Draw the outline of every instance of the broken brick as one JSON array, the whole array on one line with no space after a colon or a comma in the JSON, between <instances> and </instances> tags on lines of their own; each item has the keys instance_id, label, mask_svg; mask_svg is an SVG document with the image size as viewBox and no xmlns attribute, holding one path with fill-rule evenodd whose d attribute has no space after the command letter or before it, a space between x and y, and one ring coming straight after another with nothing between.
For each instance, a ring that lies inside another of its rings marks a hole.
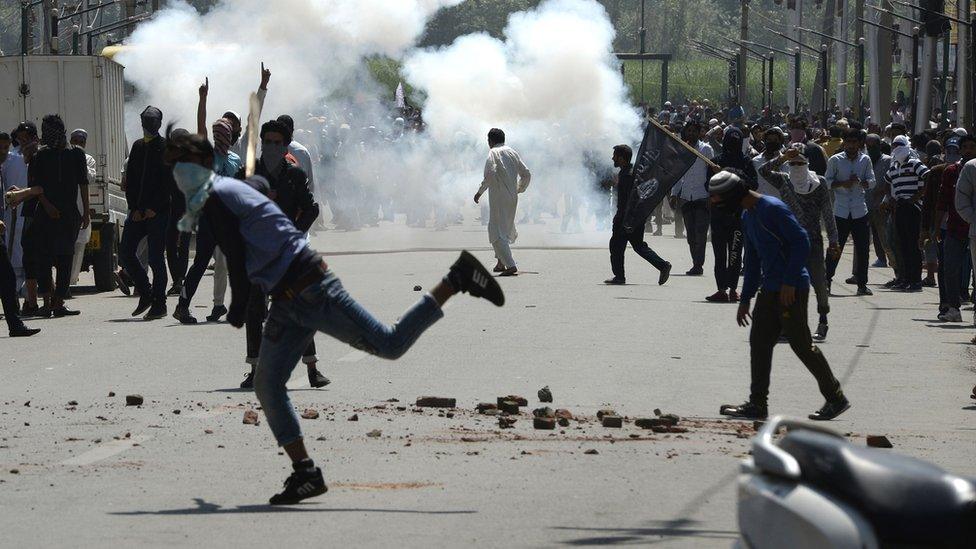
<instances>
[{"instance_id":1,"label":"broken brick","mask_svg":"<svg viewBox=\"0 0 976 549\"><path fill-rule=\"evenodd\" d=\"M886 436L880 435L868 435L866 440L867 446L877 448L893 448L892 443L888 440Z\"/></svg>"},{"instance_id":2,"label":"broken brick","mask_svg":"<svg viewBox=\"0 0 976 549\"><path fill-rule=\"evenodd\" d=\"M617 415L615 411L611 409L602 409L597 412L597 418L601 420L605 416L609 415L610 416L615 416Z\"/></svg>"},{"instance_id":3,"label":"broken brick","mask_svg":"<svg viewBox=\"0 0 976 549\"><path fill-rule=\"evenodd\" d=\"M131 395L126 395L126 406L138 406L143 404L144 400L143 396L136 394Z\"/></svg>"},{"instance_id":4,"label":"broken brick","mask_svg":"<svg viewBox=\"0 0 976 549\"><path fill-rule=\"evenodd\" d=\"M647 429L652 429L653 427L660 426L669 427L677 424L677 417L672 415L663 415L663 416L652 418L640 418L635 421L635 425L640 428Z\"/></svg>"},{"instance_id":5,"label":"broken brick","mask_svg":"<svg viewBox=\"0 0 976 549\"><path fill-rule=\"evenodd\" d=\"M348 418L348 421L357 421L359 420L358 415L359 414L354 414Z\"/></svg>"},{"instance_id":6,"label":"broken brick","mask_svg":"<svg viewBox=\"0 0 976 549\"><path fill-rule=\"evenodd\" d=\"M533 418L533 427L536 429L552 430L555 429L555 419L551 417L540 417L538 416Z\"/></svg>"},{"instance_id":7,"label":"broken brick","mask_svg":"<svg viewBox=\"0 0 976 549\"><path fill-rule=\"evenodd\" d=\"M555 413L550 407L544 407L533 410L533 416L540 418L555 418Z\"/></svg>"},{"instance_id":8,"label":"broken brick","mask_svg":"<svg viewBox=\"0 0 976 549\"><path fill-rule=\"evenodd\" d=\"M499 403L498 408L502 411L511 414L519 414L520 410L517 402L510 400L504 400Z\"/></svg>"},{"instance_id":9,"label":"broken brick","mask_svg":"<svg viewBox=\"0 0 976 549\"><path fill-rule=\"evenodd\" d=\"M477 404L476 411L483 414L488 410L494 410L498 408L497 404L486 402L482 402Z\"/></svg>"},{"instance_id":10,"label":"broken brick","mask_svg":"<svg viewBox=\"0 0 976 549\"><path fill-rule=\"evenodd\" d=\"M301 415L302 418L311 420L314 419L318 419L320 415L318 411L312 408L308 408L303 411Z\"/></svg>"},{"instance_id":11,"label":"broken brick","mask_svg":"<svg viewBox=\"0 0 976 549\"><path fill-rule=\"evenodd\" d=\"M570 420L574 417L570 411L566 409L555 409L555 417L558 419L563 419Z\"/></svg>"},{"instance_id":12,"label":"broken brick","mask_svg":"<svg viewBox=\"0 0 976 549\"><path fill-rule=\"evenodd\" d=\"M456 408L456 398L451 398L428 396L418 397L416 404L417 407L453 408Z\"/></svg>"},{"instance_id":13,"label":"broken brick","mask_svg":"<svg viewBox=\"0 0 976 549\"><path fill-rule=\"evenodd\" d=\"M243 424L250 425L259 425L259 418L257 413L253 410L245 410L243 418Z\"/></svg>"},{"instance_id":14,"label":"broken brick","mask_svg":"<svg viewBox=\"0 0 976 549\"><path fill-rule=\"evenodd\" d=\"M614 415L604 415L601 420L603 427L612 428L618 428L622 427L623 421L622 417Z\"/></svg>"},{"instance_id":15,"label":"broken brick","mask_svg":"<svg viewBox=\"0 0 976 549\"><path fill-rule=\"evenodd\" d=\"M557 422L560 426L564 427L568 427L570 424L570 420L564 417L557 418Z\"/></svg>"},{"instance_id":16,"label":"broken brick","mask_svg":"<svg viewBox=\"0 0 976 549\"><path fill-rule=\"evenodd\" d=\"M528 401L523 397L516 395L510 395L503 397L498 397L497 400L499 407L501 406L501 402L506 401L511 401L516 403L516 405L521 407L528 406Z\"/></svg>"},{"instance_id":17,"label":"broken brick","mask_svg":"<svg viewBox=\"0 0 976 549\"><path fill-rule=\"evenodd\" d=\"M595 449L589 449L585 451L584 454L589 455L597 455L600 453Z\"/></svg>"},{"instance_id":18,"label":"broken brick","mask_svg":"<svg viewBox=\"0 0 976 549\"><path fill-rule=\"evenodd\" d=\"M538 391L538 395L539 401L545 403L549 403L553 402L553 396L551 391L547 385Z\"/></svg>"},{"instance_id":19,"label":"broken brick","mask_svg":"<svg viewBox=\"0 0 976 549\"><path fill-rule=\"evenodd\" d=\"M508 428L512 428L516 422L515 418L506 417L502 416L504 417L499 417L498 423L500 428L504 429Z\"/></svg>"},{"instance_id":20,"label":"broken brick","mask_svg":"<svg viewBox=\"0 0 976 549\"><path fill-rule=\"evenodd\" d=\"M382 435L382 431L378 429L376 429L367 433L366 436L372 438L377 438L381 436Z\"/></svg>"}]
</instances>

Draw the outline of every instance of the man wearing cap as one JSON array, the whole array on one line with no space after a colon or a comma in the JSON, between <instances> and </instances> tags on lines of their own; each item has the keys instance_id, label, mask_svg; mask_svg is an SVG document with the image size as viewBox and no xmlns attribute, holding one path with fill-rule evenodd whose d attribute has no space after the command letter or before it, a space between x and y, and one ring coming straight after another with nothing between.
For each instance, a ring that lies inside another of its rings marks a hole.
<instances>
[{"instance_id":1,"label":"man wearing cap","mask_svg":"<svg viewBox=\"0 0 976 549\"><path fill-rule=\"evenodd\" d=\"M140 114L144 136L133 144L129 157L125 179L125 191L129 211L123 230L120 248L120 260L126 272L132 279L139 294L139 303L132 313L134 317L145 313L144 320L152 320L165 317L167 312L166 300L167 268L165 259L166 237L170 207L174 187L172 168L164 163L163 158L166 142L159 132L162 124L162 113L158 108L149 106ZM148 263L152 272L152 283L137 256L139 241L147 238Z\"/></svg>"},{"instance_id":2,"label":"man wearing cap","mask_svg":"<svg viewBox=\"0 0 976 549\"><path fill-rule=\"evenodd\" d=\"M749 400L740 405L723 405L719 411L724 415L745 419L764 419L769 415L767 406L773 350L781 334L785 336L794 352L816 379L821 393L827 401L820 409L807 417L813 420L831 420L847 410L850 405L822 352L813 343L807 320L810 279L806 266L811 248L806 232L786 205L778 199L748 189L743 172L736 170L723 170L710 179L709 190L713 207L720 210L743 210L742 224L745 235L745 265L743 287L737 314L738 325L745 327L753 320L750 336L751 356L751 387ZM758 291L756 304L750 315L750 303Z\"/></svg>"}]
</instances>

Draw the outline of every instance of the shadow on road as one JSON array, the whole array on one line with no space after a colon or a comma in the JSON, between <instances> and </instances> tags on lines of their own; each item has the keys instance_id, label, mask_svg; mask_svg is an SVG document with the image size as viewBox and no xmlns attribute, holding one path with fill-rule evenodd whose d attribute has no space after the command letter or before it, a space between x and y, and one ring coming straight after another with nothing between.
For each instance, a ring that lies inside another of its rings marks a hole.
<instances>
[{"instance_id":1,"label":"shadow on road","mask_svg":"<svg viewBox=\"0 0 976 549\"><path fill-rule=\"evenodd\" d=\"M108 514L120 516L149 516L237 514L286 513L337 512L376 513L417 514L446 515L463 514L473 514L477 511L463 510L439 511L429 511L405 509L363 508L339 508L313 507L311 502L292 506L273 506L265 504L255 505L243 505L227 507L207 502L201 498L193 498L196 507L150 511L127 511L113 512Z\"/></svg>"},{"instance_id":2,"label":"shadow on road","mask_svg":"<svg viewBox=\"0 0 976 549\"><path fill-rule=\"evenodd\" d=\"M666 521L651 521L647 527L624 528L616 528L596 527L592 528L578 527L557 527L556 530L593 533L592 537L583 537L562 542L563 545L580 546L594 546L628 544L650 544L660 541L677 538L689 538L723 540L735 540L739 534L735 531L700 528L694 526L700 522L687 519L679 519Z\"/></svg>"}]
</instances>

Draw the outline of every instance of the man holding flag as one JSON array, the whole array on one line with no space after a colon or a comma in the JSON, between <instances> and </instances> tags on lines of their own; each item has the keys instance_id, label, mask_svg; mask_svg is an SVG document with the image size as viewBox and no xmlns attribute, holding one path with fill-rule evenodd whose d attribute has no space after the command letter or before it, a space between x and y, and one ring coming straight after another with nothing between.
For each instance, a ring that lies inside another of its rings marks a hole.
<instances>
[{"instance_id":1,"label":"man holding flag","mask_svg":"<svg viewBox=\"0 0 976 549\"><path fill-rule=\"evenodd\" d=\"M672 266L651 249L643 239L644 227L649 216L670 192L675 185L701 155L655 121L650 119L638 154L636 166L631 167L632 149L626 145L615 146L613 156L614 166L620 169L617 185L617 212L613 221L612 234L609 244L613 277L604 282L609 285L621 285L626 283L624 267L624 253L628 241L638 254L659 270L659 285L665 284L669 277Z\"/></svg>"}]
</instances>

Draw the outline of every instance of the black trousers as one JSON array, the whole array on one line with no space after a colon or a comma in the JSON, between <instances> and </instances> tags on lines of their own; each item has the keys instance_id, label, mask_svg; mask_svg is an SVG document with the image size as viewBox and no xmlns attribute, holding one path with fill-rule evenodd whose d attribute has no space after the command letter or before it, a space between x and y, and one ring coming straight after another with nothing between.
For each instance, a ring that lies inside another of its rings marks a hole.
<instances>
[{"instance_id":1,"label":"black trousers","mask_svg":"<svg viewBox=\"0 0 976 549\"><path fill-rule=\"evenodd\" d=\"M712 235L712 246L715 259L714 274L718 290L737 290L742 263L743 243L743 235L741 227L741 219L737 212L712 211L710 215L710 224Z\"/></svg>"},{"instance_id":2,"label":"black trousers","mask_svg":"<svg viewBox=\"0 0 976 549\"><path fill-rule=\"evenodd\" d=\"M52 278L50 274L53 268L56 272L56 279L54 280L53 297L59 300L63 300L66 298L70 285L73 257L73 255L60 254L56 255L47 253L42 255L39 259L40 265L40 269L38 281L38 290L40 294L45 295L51 293Z\"/></svg>"},{"instance_id":3,"label":"black trousers","mask_svg":"<svg viewBox=\"0 0 976 549\"><path fill-rule=\"evenodd\" d=\"M205 220L201 220L201 230L197 231L196 246L196 251L193 263L188 270L184 279L178 306L188 307L198 288L198 286L213 256L216 249L216 243L213 238L210 230L204 228Z\"/></svg>"},{"instance_id":4,"label":"black trousers","mask_svg":"<svg viewBox=\"0 0 976 549\"><path fill-rule=\"evenodd\" d=\"M2 304L5 320L9 330L14 330L24 326L19 317L19 306L16 291L16 277L5 245L0 241L0 304Z\"/></svg>"},{"instance_id":5,"label":"black trousers","mask_svg":"<svg viewBox=\"0 0 976 549\"><path fill-rule=\"evenodd\" d=\"M681 213L685 224L686 237L694 267L701 268L705 261L706 249L710 215L706 200L697 200L684 203L681 208Z\"/></svg>"},{"instance_id":6,"label":"black trousers","mask_svg":"<svg viewBox=\"0 0 976 549\"><path fill-rule=\"evenodd\" d=\"M807 309L810 289L797 290L794 304L785 308L779 303L779 292L759 291L752 314L753 322L750 334L751 360L751 388L750 401L757 404L765 405L768 399L773 351L781 334L786 336L793 351L816 379L820 391L826 400L832 400L842 395L839 381L834 376L826 359L820 350L813 343L807 320Z\"/></svg>"},{"instance_id":7,"label":"black trousers","mask_svg":"<svg viewBox=\"0 0 976 549\"><path fill-rule=\"evenodd\" d=\"M182 284L186 275L189 263L189 251L191 236L190 234L180 232L177 224L183 214L179 211L171 211L168 222L166 237L166 249L167 261L170 277L174 284Z\"/></svg>"},{"instance_id":8,"label":"black trousers","mask_svg":"<svg viewBox=\"0 0 976 549\"><path fill-rule=\"evenodd\" d=\"M633 233L627 233L623 226L622 219L619 215L614 219L609 246L612 272L615 278L625 279L624 256L627 244L630 243L635 252L659 270L663 270L668 266L668 262L661 258L644 240L644 226L636 227Z\"/></svg>"},{"instance_id":9,"label":"black trousers","mask_svg":"<svg viewBox=\"0 0 976 549\"><path fill-rule=\"evenodd\" d=\"M911 284L921 284L922 258L918 243L920 231L921 211L915 204L908 200L899 200L895 210L895 228L898 238L898 243L901 254L899 260L903 264L901 268L905 281Z\"/></svg>"},{"instance_id":10,"label":"black trousers","mask_svg":"<svg viewBox=\"0 0 976 549\"><path fill-rule=\"evenodd\" d=\"M165 304L166 298L167 271L165 261L165 252L166 230L168 226L168 217L165 213L148 220L136 221L132 220L131 213L124 226L120 246L120 260L125 271L132 279L140 295L145 296L151 296L156 304ZM150 284L148 274L139 261L136 253L139 243L143 238L147 238L148 250L148 262L154 278Z\"/></svg>"},{"instance_id":11,"label":"black trousers","mask_svg":"<svg viewBox=\"0 0 976 549\"><path fill-rule=\"evenodd\" d=\"M253 365L257 365L263 334L263 327L268 313L267 296L256 287L252 287L248 302L245 328L246 330L247 362ZM307 362L317 354L314 339L309 344L303 354L303 360Z\"/></svg>"},{"instance_id":12,"label":"black trousers","mask_svg":"<svg viewBox=\"0 0 976 549\"><path fill-rule=\"evenodd\" d=\"M855 265L854 271L858 286L866 286L868 279L868 267L871 243L870 236L869 216L866 215L857 219L835 217L838 233L838 243L842 252L848 237L853 236L855 251L854 255ZM835 257L828 257L827 266L827 280L831 280L835 274L839 259Z\"/></svg>"}]
</instances>

